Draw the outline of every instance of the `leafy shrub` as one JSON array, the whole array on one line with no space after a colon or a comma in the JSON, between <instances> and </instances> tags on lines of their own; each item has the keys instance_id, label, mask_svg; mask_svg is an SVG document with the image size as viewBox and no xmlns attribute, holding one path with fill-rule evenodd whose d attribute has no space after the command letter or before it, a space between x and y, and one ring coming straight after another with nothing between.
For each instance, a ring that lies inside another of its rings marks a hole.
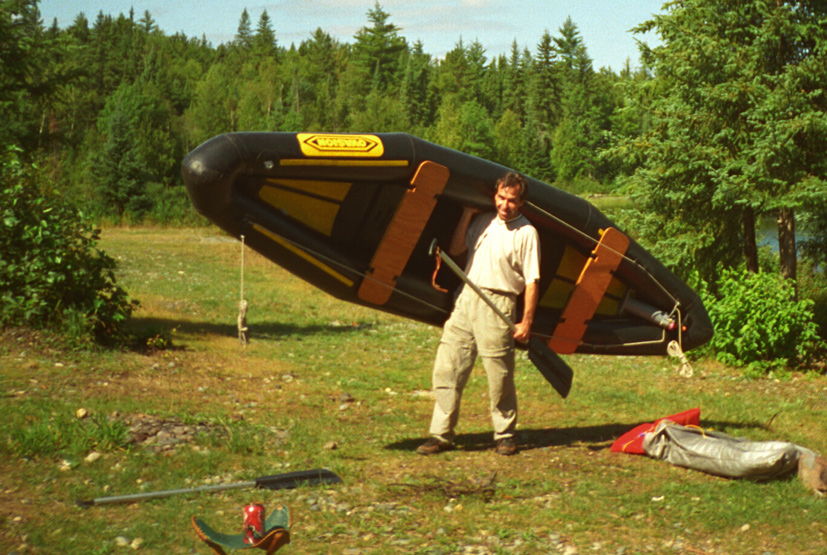
<instances>
[{"instance_id":1,"label":"leafy shrub","mask_svg":"<svg viewBox=\"0 0 827 555\"><path fill-rule=\"evenodd\" d=\"M800 296L813 300L814 306L814 321L818 325L819 335L823 338L827 338L827 270L822 266L817 265L809 260L801 260L798 267L798 278L799 292Z\"/></svg>"},{"instance_id":2,"label":"leafy shrub","mask_svg":"<svg viewBox=\"0 0 827 555\"><path fill-rule=\"evenodd\" d=\"M766 371L772 368L803 365L811 361L825 345L818 335L818 328L814 320L814 302L810 299L796 300L793 283L775 274L763 272L757 273L724 269L718 285L718 293L714 298L707 293L705 299L715 331L710 346L719 360L727 364L745 366L752 371Z\"/></svg>"},{"instance_id":3,"label":"leafy shrub","mask_svg":"<svg viewBox=\"0 0 827 555\"><path fill-rule=\"evenodd\" d=\"M77 210L59 198L45 195L26 167L19 161L16 150L10 149L0 155L0 325L28 325L34 327L60 327L79 336L86 335L102 340L114 338L120 333L122 324L128 319L135 303L130 302L126 291L117 285L114 273L115 261L96 246L100 232L83 223Z\"/></svg>"}]
</instances>

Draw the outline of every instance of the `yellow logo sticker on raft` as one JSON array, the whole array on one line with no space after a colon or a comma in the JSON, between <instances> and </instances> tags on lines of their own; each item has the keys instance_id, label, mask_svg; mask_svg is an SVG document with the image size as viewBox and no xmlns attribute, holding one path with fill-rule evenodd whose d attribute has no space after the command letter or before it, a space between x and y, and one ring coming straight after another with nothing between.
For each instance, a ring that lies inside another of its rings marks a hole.
<instances>
[{"instance_id":1,"label":"yellow logo sticker on raft","mask_svg":"<svg viewBox=\"0 0 827 555\"><path fill-rule=\"evenodd\" d=\"M299 133L297 137L299 141L301 150L304 155L310 157L324 156L329 157L379 157L383 155L384 149L382 142L377 136L371 135L318 134L310 133Z\"/></svg>"}]
</instances>

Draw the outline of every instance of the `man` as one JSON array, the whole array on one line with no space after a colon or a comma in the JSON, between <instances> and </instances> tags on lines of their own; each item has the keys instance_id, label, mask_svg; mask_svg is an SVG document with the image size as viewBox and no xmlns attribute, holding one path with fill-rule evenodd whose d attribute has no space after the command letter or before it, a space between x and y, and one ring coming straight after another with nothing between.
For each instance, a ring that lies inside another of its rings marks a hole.
<instances>
[{"instance_id":1,"label":"man","mask_svg":"<svg viewBox=\"0 0 827 555\"><path fill-rule=\"evenodd\" d=\"M506 325L472 288L463 286L451 315L445 325L434 363L433 387L436 400L430 428L430 439L417 449L418 454L429 455L451 449L459 414L461 397L477 355L481 356L489 384L490 410L498 454L513 455L518 451L515 438L517 407L514 379L514 341L527 342L539 296L539 242L537 232L521 212L527 190L527 181L522 175L511 172L497 180L495 199L496 212L475 217L477 210L465 208L447 253L455 256L469 250L466 271L470 280L481 288L502 312L514 320L516 298L525 290L524 313L513 334Z\"/></svg>"}]
</instances>

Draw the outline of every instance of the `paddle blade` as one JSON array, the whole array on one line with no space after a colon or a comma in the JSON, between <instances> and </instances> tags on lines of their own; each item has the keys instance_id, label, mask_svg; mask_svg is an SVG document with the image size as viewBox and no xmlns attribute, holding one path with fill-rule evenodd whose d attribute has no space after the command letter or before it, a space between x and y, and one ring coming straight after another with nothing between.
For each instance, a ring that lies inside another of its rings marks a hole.
<instances>
[{"instance_id":1,"label":"paddle blade","mask_svg":"<svg viewBox=\"0 0 827 555\"><path fill-rule=\"evenodd\" d=\"M302 485L312 485L341 483L342 479L335 473L327 469L312 469L314 470L300 471L256 478L255 483L257 488L274 490L279 489L292 489Z\"/></svg>"},{"instance_id":2,"label":"paddle blade","mask_svg":"<svg viewBox=\"0 0 827 555\"><path fill-rule=\"evenodd\" d=\"M573 380L573 371L563 359L556 353L549 348L547 344L537 337L532 336L529 340L528 347L529 359L558 393L565 399L569 394Z\"/></svg>"}]
</instances>

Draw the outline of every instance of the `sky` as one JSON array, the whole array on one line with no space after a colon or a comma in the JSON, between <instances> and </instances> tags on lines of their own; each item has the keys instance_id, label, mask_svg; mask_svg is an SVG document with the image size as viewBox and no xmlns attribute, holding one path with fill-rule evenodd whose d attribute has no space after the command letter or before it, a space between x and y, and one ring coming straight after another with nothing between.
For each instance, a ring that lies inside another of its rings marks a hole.
<instances>
[{"instance_id":1,"label":"sky","mask_svg":"<svg viewBox=\"0 0 827 555\"><path fill-rule=\"evenodd\" d=\"M665 0L385 0L378 3L390 15L389 22L401 28L400 34L411 44L421 40L425 52L441 59L462 40L465 45L477 40L482 45L489 60L503 54L508 55L515 40L521 50L527 48L534 54L544 31L559 37L559 29L569 16L579 31L596 70L606 66L619 73L628 59L632 67L639 67L639 55L636 38L652 45L657 43L656 35L634 35L630 30L660 11ZM81 12L92 23L100 12L116 17L133 9L137 21L148 11L160 29L168 36L180 32L189 37L205 37L214 46L234 40L242 12L246 7L254 29L263 11L267 11L280 46L298 45L319 28L341 42L353 43L353 37L361 27L369 25L367 14L375 5L374 0L41 0L39 6L44 23L48 28L56 18L60 28L68 27Z\"/></svg>"}]
</instances>

